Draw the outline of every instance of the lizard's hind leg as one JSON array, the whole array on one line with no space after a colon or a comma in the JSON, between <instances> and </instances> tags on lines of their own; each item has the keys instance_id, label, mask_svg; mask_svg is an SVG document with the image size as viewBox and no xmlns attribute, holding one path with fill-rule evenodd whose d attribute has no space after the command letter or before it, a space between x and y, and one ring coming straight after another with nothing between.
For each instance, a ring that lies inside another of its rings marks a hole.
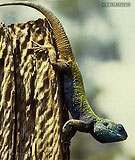
<instances>
[{"instance_id":1,"label":"lizard's hind leg","mask_svg":"<svg viewBox=\"0 0 135 160\"><path fill-rule=\"evenodd\" d=\"M51 44L47 45L42 45L38 43L33 40L32 41L34 45L32 48L36 54L36 52L44 52L46 53L50 50L49 54L51 63L55 69L61 72L70 72L71 68L70 70L69 62L63 59L57 59L57 62L55 57L54 59L55 56L54 55L54 50L55 50L53 46Z\"/></svg>"},{"instance_id":2,"label":"lizard's hind leg","mask_svg":"<svg viewBox=\"0 0 135 160\"><path fill-rule=\"evenodd\" d=\"M56 70L60 71L61 72L69 72L70 71L70 67L67 61L62 59L57 59L56 63L54 63L52 64Z\"/></svg>"},{"instance_id":3,"label":"lizard's hind leg","mask_svg":"<svg viewBox=\"0 0 135 160\"><path fill-rule=\"evenodd\" d=\"M52 65L55 64L56 64L56 52L54 46L51 44L46 44L42 45L38 43L33 40L32 39L33 45L32 49L34 50L34 53L39 53L43 52L44 53L48 53L49 57L50 57L50 61Z\"/></svg>"},{"instance_id":4,"label":"lizard's hind leg","mask_svg":"<svg viewBox=\"0 0 135 160\"><path fill-rule=\"evenodd\" d=\"M41 52L45 51L45 53L46 53L48 49L52 48L52 45L41 45L33 40L32 39L33 44L34 44L32 48L33 50L34 48L34 52Z\"/></svg>"}]
</instances>

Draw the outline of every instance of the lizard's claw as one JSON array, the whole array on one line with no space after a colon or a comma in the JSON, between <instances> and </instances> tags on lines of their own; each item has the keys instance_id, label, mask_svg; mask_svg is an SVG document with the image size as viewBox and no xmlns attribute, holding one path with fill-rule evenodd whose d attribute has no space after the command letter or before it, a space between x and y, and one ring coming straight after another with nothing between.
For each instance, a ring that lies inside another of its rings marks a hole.
<instances>
[{"instance_id":1,"label":"lizard's claw","mask_svg":"<svg viewBox=\"0 0 135 160\"><path fill-rule=\"evenodd\" d=\"M76 131L73 127L73 122L74 121L70 120L66 122L63 127L62 130L64 137L65 137L69 140L74 136L77 130Z\"/></svg>"},{"instance_id":2,"label":"lizard's claw","mask_svg":"<svg viewBox=\"0 0 135 160\"><path fill-rule=\"evenodd\" d=\"M47 50L52 48L52 46L50 45L42 45L38 43L33 40L31 40L33 44L33 48L31 48L35 51L33 52L43 52L43 51L47 52Z\"/></svg>"},{"instance_id":3,"label":"lizard's claw","mask_svg":"<svg viewBox=\"0 0 135 160\"><path fill-rule=\"evenodd\" d=\"M66 122L63 127L62 130L64 134L68 133L72 131L72 121L70 120Z\"/></svg>"}]
</instances>

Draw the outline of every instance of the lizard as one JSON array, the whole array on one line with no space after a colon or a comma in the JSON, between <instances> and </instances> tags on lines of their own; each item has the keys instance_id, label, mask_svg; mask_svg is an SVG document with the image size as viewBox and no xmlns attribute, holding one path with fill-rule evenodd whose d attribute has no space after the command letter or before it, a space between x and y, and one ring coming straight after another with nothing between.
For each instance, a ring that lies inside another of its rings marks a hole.
<instances>
[{"instance_id":1,"label":"lizard","mask_svg":"<svg viewBox=\"0 0 135 160\"><path fill-rule=\"evenodd\" d=\"M108 119L98 117L94 112L90 106L87 99L84 88L82 76L78 65L74 56L72 52L72 49L68 38L61 23L57 17L49 10L38 4L33 3L25 1L25 2L21 1L21 2L17 1L19 2L9 2L1 4L0 5L0 6L19 5L27 6L35 9L44 15L51 25L53 32L56 44L57 49L59 56L57 60L52 65L58 69L63 71L64 83L64 91L65 103L67 107L73 118L73 119L68 120L64 125L62 130L64 135L69 135L71 139L77 131L89 133L98 141L101 143L108 143L121 141L126 140L128 136L127 133L122 124L117 123L112 121Z\"/></svg>"}]
</instances>

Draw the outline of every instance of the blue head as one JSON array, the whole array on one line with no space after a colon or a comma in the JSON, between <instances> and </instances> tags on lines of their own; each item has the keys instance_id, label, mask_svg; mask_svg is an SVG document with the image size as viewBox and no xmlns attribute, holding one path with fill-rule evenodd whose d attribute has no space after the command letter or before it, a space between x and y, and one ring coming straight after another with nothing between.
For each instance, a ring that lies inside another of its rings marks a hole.
<instances>
[{"instance_id":1,"label":"blue head","mask_svg":"<svg viewBox=\"0 0 135 160\"><path fill-rule=\"evenodd\" d=\"M105 143L116 142L125 140L127 138L127 134L124 128L121 124L115 124L117 123L110 121L112 120L105 119L101 119L101 120L94 122L92 131L91 132L92 136L98 141L102 143Z\"/></svg>"}]
</instances>

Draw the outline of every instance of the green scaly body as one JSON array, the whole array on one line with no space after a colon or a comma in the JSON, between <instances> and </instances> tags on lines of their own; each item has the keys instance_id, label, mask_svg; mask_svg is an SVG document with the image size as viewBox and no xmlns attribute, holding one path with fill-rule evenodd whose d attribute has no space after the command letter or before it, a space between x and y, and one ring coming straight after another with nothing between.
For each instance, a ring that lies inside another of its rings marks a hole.
<instances>
[{"instance_id":1,"label":"green scaly body","mask_svg":"<svg viewBox=\"0 0 135 160\"><path fill-rule=\"evenodd\" d=\"M64 73L64 90L65 100L68 108L71 114L74 119L67 122L66 123L63 128L63 132L65 133L70 132L74 132L78 131L91 133L92 136L97 140L102 143L113 142L124 140L127 138L127 134L124 128L121 124L118 124L109 120L100 118L93 112L88 102L85 94L83 82L80 70L72 53L72 50L69 41L61 23L60 22L52 12L45 8L40 5L34 4L30 2L24 2L20 1L22 2L10 2L2 4L0 4L0 6L17 5L22 5L30 7L35 9L42 13L47 19L50 23L51 24L55 39L58 52L59 52L59 59L61 59L65 61L65 63L68 63L68 68L70 72Z\"/></svg>"}]
</instances>

